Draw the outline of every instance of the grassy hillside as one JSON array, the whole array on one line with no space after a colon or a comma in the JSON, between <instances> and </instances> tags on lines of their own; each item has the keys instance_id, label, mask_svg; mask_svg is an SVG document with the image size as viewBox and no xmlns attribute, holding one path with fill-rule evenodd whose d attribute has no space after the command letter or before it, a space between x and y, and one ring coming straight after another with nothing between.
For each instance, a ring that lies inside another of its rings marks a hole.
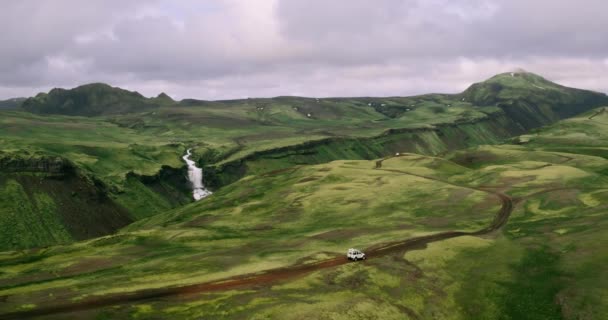
<instances>
[{"instance_id":1,"label":"grassy hillside","mask_svg":"<svg viewBox=\"0 0 608 320\"><path fill-rule=\"evenodd\" d=\"M70 158L77 163L106 160L95 153L94 147L120 147L137 145L142 147L130 157L122 156L88 166L104 176L121 177L129 170L116 170L116 163L143 163L133 170L146 174L153 174L155 170L147 158L157 159L158 145L182 144L196 147L195 152L203 164L214 166L210 170L223 171L223 166L240 162L244 159L255 160L255 154L285 147L292 147L312 141L325 140L330 144L339 139L381 137L362 143L378 151L370 155L360 154L355 150L349 151L356 159L369 159L392 153L395 148L385 147L386 134L398 133L395 129L432 129L447 125L489 121L503 117L500 123L491 128L479 126L479 132L468 138L471 145L488 142L484 134L501 138L518 134L531 128L554 122L566 115L560 110L569 110L568 115L582 112L608 103L608 98L602 94L559 86L532 74L516 73L499 75L472 87L460 95L427 95L411 97L365 98L336 98L320 99L293 97L223 101L207 101L185 100L176 105L160 107L141 113L123 114L131 109L122 110L118 107L129 104L129 99L121 100L116 106L122 113L102 118L76 118L57 116L38 117L26 114L5 114L4 124L8 126L0 135L13 148L26 144L38 144L41 149L48 140L61 144L64 150L47 150L51 152L74 153L83 156ZM102 85L92 85L61 92L64 97L78 96L82 93L92 96L75 105L86 114L97 113L99 105L91 89ZM424 143L419 143L409 151L435 153L451 149L441 141L442 137L434 137ZM51 113L58 111L51 103L40 104L38 112ZM320 156L321 161L338 160L342 155L335 157ZM73 147L77 143L93 150ZM40 126L33 132L25 131L33 126ZM175 165L164 160L158 164ZM117 94L107 104L114 104ZM128 97L138 94L123 92ZM169 98L161 94L157 100ZM183 150L172 155L176 159ZM111 91L119 89L101 86ZM123 153L115 149L110 154ZM305 163L319 163L313 159ZM485 90L497 86L501 89ZM287 161L286 166L294 164Z\"/></svg>"},{"instance_id":2,"label":"grassy hillside","mask_svg":"<svg viewBox=\"0 0 608 320\"><path fill-rule=\"evenodd\" d=\"M243 137L236 151L220 161L205 161L211 182L222 186L245 175L286 168L294 164L316 164L338 159L371 159L401 151L434 155L459 148L492 143L588 110L595 107L608 104L606 95L590 91L568 88L551 82L537 75L525 72L498 74L483 82L475 84L459 95L445 95L435 94L412 97L375 99L370 98L348 99L329 99L333 102L348 102L373 109L385 117L370 124L360 124L356 133L350 132L333 133L326 138L312 143L306 142L284 146L264 140L262 148L251 136ZM371 131L366 135L361 134L364 128L374 127L379 124L389 131Z\"/></svg>"},{"instance_id":3,"label":"grassy hillside","mask_svg":"<svg viewBox=\"0 0 608 320\"><path fill-rule=\"evenodd\" d=\"M0 223L2 231L0 235L0 250L13 250L67 243L76 240L81 240L104 235L114 232L135 220L129 214L124 208L108 197L103 183L81 172L71 162L59 157L51 157L39 154L17 155L0 152L0 195Z\"/></svg>"},{"instance_id":4,"label":"grassy hillside","mask_svg":"<svg viewBox=\"0 0 608 320\"><path fill-rule=\"evenodd\" d=\"M497 75L483 82L474 84L460 95L464 101L469 101L476 105L494 105L498 107L510 117L518 122L527 129L537 127L538 123L545 124L553 123L557 120L572 116L588 110L587 106L591 105L600 106L606 103L605 97L594 92L582 90L572 90L552 82L532 73L520 72L516 73L506 73Z\"/></svg>"},{"instance_id":5,"label":"grassy hillside","mask_svg":"<svg viewBox=\"0 0 608 320\"><path fill-rule=\"evenodd\" d=\"M132 92L100 83L94 83L67 90L56 88L47 93L41 93L34 97L25 100L22 104L23 109L34 113L45 114L56 114L80 116L95 116L105 114L116 114L130 112L136 112L156 107L173 102L167 95L162 95L155 99L148 99L136 92Z\"/></svg>"},{"instance_id":6,"label":"grassy hillside","mask_svg":"<svg viewBox=\"0 0 608 320\"><path fill-rule=\"evenodd\" d=\"M1 255L0 294L3 298L0 314L21 310L27 312L10 316L18 318L41 308L67 303L76 306L91 306L97 300L114 301L111 305L71 313L72 318L161 318L268 319L349 319L353 317L392 319L600 319L608 317L608 274L604 266L608 261L605 200L608 189L608 161L604 151L608 146L608 115L601 108L514 139L512 144L481 146L449 154L442 158L409 153L381 161L340 161L249 176L223 188L209 198L132 224L119 234L65 246L22 252L7 252ZM366 262L338 263L349 246L370 251L398 240L445 231L476 231L492 223L503 199L499 194L512 198L513 210L505 227L481 236L462 236L371 256ZM212 285L195 286L158 299L160 292L144 289L175 287L224 279L244 274L267 282L246 282L229 290L213 289ZM308 264L318 266L307 272L295 274L280 270L297 270ZM263 270L273 270L266 279ZM150 295L140 302L136 297ZM273 279L272 273L284 275Z\"/></svg>"},{"instance_id":7,"label":"grassy hillside","mask_svg":"<svg viewBox=\"0 0 608 320\"><path fill-rule=\"evenodd\" d=\"M44 246L108 234L131 222L190 202L188 183L181 169L174 170L163 166L181 168L182 164L178 155L185 149L181 144L156 144L151 137L142 137L100 119L57 116L49 117L8 111L0 121L0 140L2 147L0 154L0 194L3 199L0 214L11 232L6 232L0 244L0 250L5 250ZM45 216L56 222L49 232L53 234L55 229L70 235L66 238L46 237L43 232L35 228L26 233L23 228L9 227L17 225L45 224ZM69 167L54 169L54 161L69 163ZM144 146L136 143L146 140L151 141Z\"/></svg>"},{"instance_id":8,"label":"grassy hillside","mask_svg":"<svg viewBox=\"0 0 608 320\"><path fill-rule=\"evenodd\" d=\"M233 155L219 162L205 167L206 177L208 184L213 187L226 185L248 174L256 174L288 168L294 165L323 163L338 159L374 159L399 152L413 152L429 155L436 155L445 153L451 150L459 149L482 144L492 144L501 142L506 138L525 132L523 128L500 112L496 112L483 118L462 121L456 124L438 124L433 126L395 129L390 129L379 135L368 137L334 137L313 141L309 141L288 146L256 151L246 156Z\"/></svg>"},{"instance_id":9,"label":"grassy hillside","mask_svg":"<svg viewBox=\"0 0 608 320\"><path fill-rule=\"evenodd\" d=\"M319 164L341 159L370 160L400 152L411 152L429 155L443 154L451 150L483 144L493 144L537 126L550 123L569 113L578 113L608 102L608 98L602 94L557 86L533 74L499 75L458 95L435 94L410 97L364 98L332 98L320 99L296 97L218 101L185 100L177 103L164 94L152 99L143 98L140 94L100 84L87 85L70 90L57 89L24 102L24 109L41 114L19 111L3 111L0 118L0 151L13 157L28 159L33 154L62 158L71 163L83 174L99 181L104 199L122 208L131 221L146 218L190 202L182 157L187 148L194 148L195 157L205 172L206 184L216 189L249 175L257 175L305 164ZM3 214L19 217L19 209L4 209ZM32 244L25 239L15 246L2 249L21 248ZM498 83L501 89L481 94L486 86L494 87ZM66 194L79 191L66 186ZM115 230L113 224L99 230ZM76 201L69 206L81 206ZM13 170L14 177L22 174Z\"/></svg>"},{"instance_id":10,"label":"grassy hillside","mask_svg":"<svg viewBox=\"0 0 608 320\"><path fill-rule=\"evenodd\" d=\"M17 175L5 174L0 174L0 191L3 195L0 204L1 217L0 248L4 250L12 250L68 243L77 240L87 239L112 233L133 221L126 210L115 203L104 198L90 181L76 177L60 177L35 174L29 175L21 174Z\"/></svg>"}]
</instances>

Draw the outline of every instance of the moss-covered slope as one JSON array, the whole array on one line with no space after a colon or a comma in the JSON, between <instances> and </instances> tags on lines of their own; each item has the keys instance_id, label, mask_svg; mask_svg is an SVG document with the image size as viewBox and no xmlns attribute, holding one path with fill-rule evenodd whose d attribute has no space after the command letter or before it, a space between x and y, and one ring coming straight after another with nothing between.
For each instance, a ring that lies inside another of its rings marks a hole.
<instances>
[{"instance_id":1,"label":"moss-covered slope","mask_svg":"<svg viewBox=\"0 0 608 320\"><path fill-rule=\"evenodd\" d=\"M114 87L101 83L94 83L67 90L56 88L47 93L40 93L35 97L25 100L22 104L23 109L31 112L43 114L56 114L86 116L93 116L109 114L116 114L141 111L172 103L171 99L164 95L154 99L149 99L136 92L133 92Z\"/></svg>"},{"instance_id":2,"label":"moss-covered slope","mask_svg":"<svg viewBox=\"0 0 608 320\"><path fill-rule=\"evenodd\" d=\"M373 159L404 152L434 155L481 144L495 144L533 128L552 123L564 117L602 105L608 105L608 98L603 94L560 86L533 74L514 73L498 75L457 95L434 94L411 97L361 98L329 98L323 99L292 97L222 101L185 100L178 104L164 93L153 99L147 99L136 93L100 84L87 85L70 90L57 89L29 100L23 108L43 115L25 112L3 111L0 120L0 150L17 156L0 164L4 171L28 180L29 167L39 168L41 164L31 160L31 154L64 159L74 166L76 171L101 183L106 204L120 206L130 220L139 220L191 202L181 158L186 148L193 147L200 166L205 168L205 184L217 189L248 175L258 175L304 164L316 164L345 159ZM64 196L65 205L80 206L80 202ZM93 117L50 115L46 113L60 113L72 115L104 115ZM28 160L14 168L16 159L21 157ZM104 232L115 230L115 225L109 224ZM74 187L66 183L65 191Z\"/></svg>"},{"instance_id":3,"label":"moss-covered slope","mask_svg":"<svg viewBox=\"0 0 608 320\"><path fill-rule=\"evenodd\" d=\"M4 154L0 154L0 250L13 250L67 243L77 240L82 240L109 234L134 221L127 210L109 198L105 185L101 181L83 174L70 162L62 158L34 155L26 157Z\"/></svg>"}]
</instances>

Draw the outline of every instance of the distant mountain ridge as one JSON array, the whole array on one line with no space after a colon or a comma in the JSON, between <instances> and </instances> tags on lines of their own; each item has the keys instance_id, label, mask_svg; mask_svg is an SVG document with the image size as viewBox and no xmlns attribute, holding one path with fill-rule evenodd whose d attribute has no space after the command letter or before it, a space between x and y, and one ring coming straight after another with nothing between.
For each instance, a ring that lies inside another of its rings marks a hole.
<instances>
[{"instance_id":1,"label":"distant mountain ridge","mask_svg":"<svg viewBox=\"0 0 608 320\"><path fill-rule=\"evenodd\" d=\"M168 104L173 103L173 100L165 94L161 94L156 98L147 98L139 93L126 90L101 83L93 83L74 88L69 90L56 88L47 93L40 93L34 97L26 99L22 104L22 108L27 111L40 114L57 114L79 116L94 116L138 112Z\"/></svg>"},{"instance_id":2,"label":"distant mountain ridge","mask_svg":"<svg viewBox=\"0 0 608 320\"><path fill-rule=\"evenodd\" d=\"M0 110L5 109L16 109L20 108L22 104L27 98L11 98L13 99L1 100L0 101Z\"/></svg>"},{"instance_id":3,"label":"distant mountain ridge","mask_svg":"<svg viewBox=\"0 0 608 320\"><path fill-rule=\"evenodd\" d=\"M559 118L575 115L599 104L608 104L608 98L605 94L591 91L566 87L552 82L538 75L523 71L518 71L499 74L484 81L472 85L460 94L450 94L440 95L455 101L471 103L474 107L497 106L509 113L509 106L518 105L519 107L532 108L541 122L558 121L553 113L559 114ZM201 106L211 103L230 104L246 100L237 100L210 101L191 99L183 99L178 103L163 92L154 98L147 98L139 93L100 83L93 83L70 89L54 89L47 93L41 93L22 102L22 108L27 111L39 114L55 114L79 116L90 116L111 115L140 112L174 104L182 106ZM376 111L390 118L397 117L407 112L411 106L405 105L393 106L369 103L369 98L351 98L373 107ZM312 98L289 97L291 99L309 100ZM269 99L257 98L248 100L255 102ZM288 97L275 97L269 100L283 100ZM333 100L339 100L342 98L325 98Z\"/></svg>"}]
</instances>

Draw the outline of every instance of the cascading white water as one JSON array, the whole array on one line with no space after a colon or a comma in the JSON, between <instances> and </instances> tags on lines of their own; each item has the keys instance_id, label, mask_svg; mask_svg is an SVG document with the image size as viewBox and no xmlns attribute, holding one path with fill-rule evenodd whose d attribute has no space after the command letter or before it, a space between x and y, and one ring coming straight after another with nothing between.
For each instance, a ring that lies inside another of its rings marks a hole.
<instances>
[{"instance_id":1,"label":"cascading white water","mask_svg":"<svg viewBox=\"0 0 608 320\"><path fill-rule=\"evenodd\" d=\"M203 172L201 168L196 167L195 161L188 158L191 156L191 149L188 149L186 154L181 158L188 164L188 180L192 183L193 191L193 196L196 201L200 200L207 197L213 193L205 188L203 182Z\"/></svg>"}]
</instances>

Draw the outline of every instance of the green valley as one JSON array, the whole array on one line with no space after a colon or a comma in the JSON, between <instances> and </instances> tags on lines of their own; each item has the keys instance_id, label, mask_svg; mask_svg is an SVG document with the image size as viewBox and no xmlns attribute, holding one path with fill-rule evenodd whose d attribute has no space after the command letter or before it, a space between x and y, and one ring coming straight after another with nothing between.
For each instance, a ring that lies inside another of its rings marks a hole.
<instances>
[{"instance_id":1,"label":"green valley","mask_svg":"<svg viewBox=\"0 0 608 320\"><path fill-rule=\"evenodd\" d=\"M71 90L56 89L23 101L23 108L36 113L20 111L4 111L0 120L0 163L7 163L0 171L7 181L28 193L28 186L19 182L20 177L36 175L45 184L58 175L43 168L27 169L41 157L50 157L69 164L75 177L97 196L77 198L82 191L63 183L65 197L63 202L44 206L59 227L50 232L70 233L69 239L111 233L124 224L157 214L190 202L184 164L181 158L187 148L193 148L195 159L204 168L206 185L216 190L245 176L288 168L294 165L317 164L343 159L374 159L399 152L412 152L435 156L453 150L477 145L498 143L504 139L557 120L608 103L608 99L604 94L563 87L530 73L506 73L472 86L462 94L383 98L329 98L323 99L288 97L210 102L186 99L176 103L165 94L151 100L136 93L100 84L85 85ZM101 201L114 217L99 228L66 220L64 206L76 207ZM4 249L19 249L63 242L67 239L32 242L11 237L0 246ZM10 216L20 216L22 209L12 201L3 210ZM77 235L69 229L82 228Z\"/></svg>"},{"instance_id":2,"label":"green valley","mask_svg":"<svg viewBox=\"0 0 608 320\"><path fill-rule=\"evenodd\" d=\"M608 260L604 196L608 193L608 97L604 94L560 86L532 73L518 72L497 75L458 94L432 94L412 97L312 98L290 97L220 101L174 100L164 94L154 98L100 84L49 92L24 101L21 109L0 112L0 318L101 319L227 319L600 319L608 317L608 272L603 267ZM183 156L190 147L214 195L194 203ZM344 252L353 246L370 254L366 261L348 262Z\"/></svg>"}]
</instances>

